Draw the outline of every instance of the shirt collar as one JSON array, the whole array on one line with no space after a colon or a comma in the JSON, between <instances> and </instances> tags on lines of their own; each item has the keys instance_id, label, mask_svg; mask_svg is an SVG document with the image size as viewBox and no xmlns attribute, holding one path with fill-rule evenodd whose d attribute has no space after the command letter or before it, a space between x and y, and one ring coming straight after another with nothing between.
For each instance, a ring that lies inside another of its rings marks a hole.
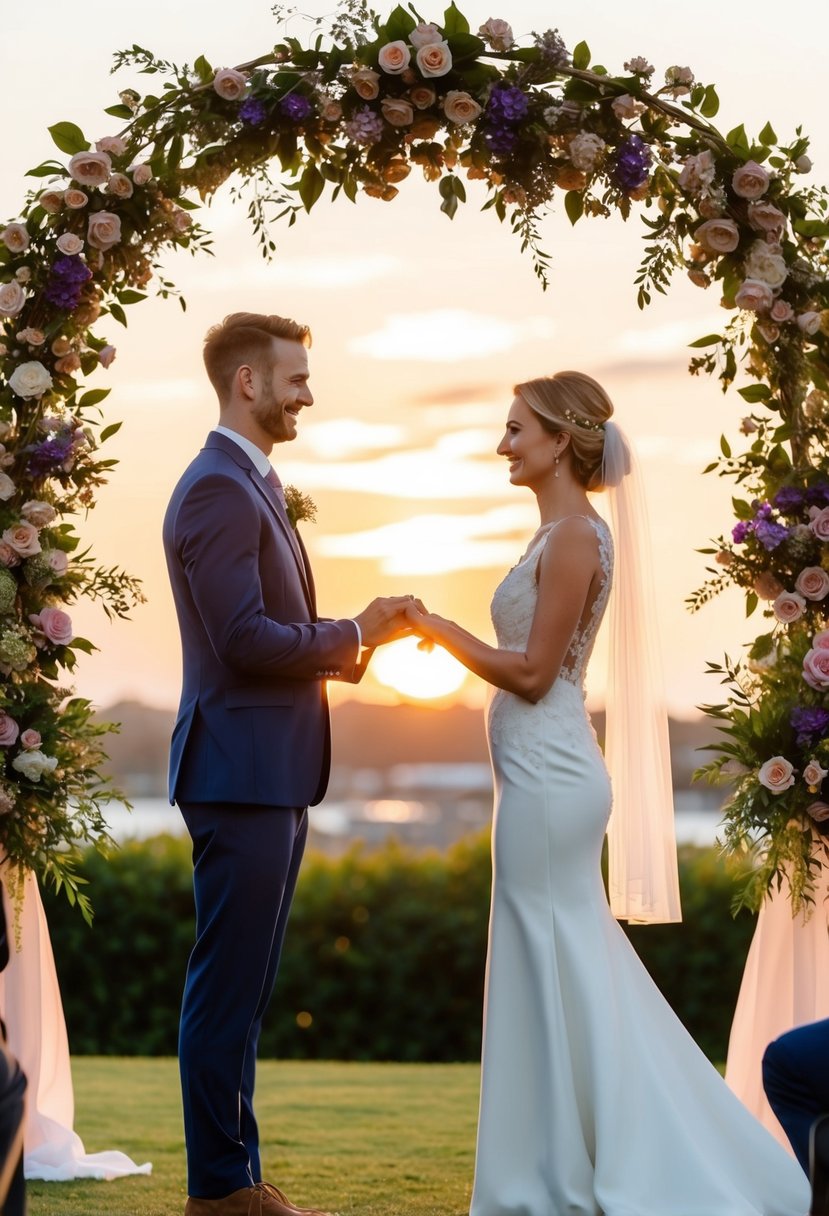
<instances>
[{"instance_id":1,"label":"shirt collar","mask_svg":"<svg viewBox=\"0 0 829 1216\"><path fill-rule=\"evenodd\" d=\"M215 426L214 431L235 442L250 459L258 473L265 479L272 468L271 463L261 449L245 437L231 429L220 424Z\"/></svg>"}]
</instances>

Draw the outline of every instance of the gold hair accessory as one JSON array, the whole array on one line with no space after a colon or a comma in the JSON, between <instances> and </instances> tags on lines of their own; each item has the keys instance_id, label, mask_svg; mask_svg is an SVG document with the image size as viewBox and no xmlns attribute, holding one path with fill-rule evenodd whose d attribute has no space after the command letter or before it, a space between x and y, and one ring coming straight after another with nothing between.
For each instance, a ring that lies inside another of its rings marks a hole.
<instances>
[{"instance_id":1,"label":"gold hair accessory","mask_svg":"<svg viewBox=\"0 0 829 1216\"><path fill-rule=\"evenodd\" d=\"M592 422L587 419L577 415L569 408L565 408L562 412L562 416L567 420L583 429L593 431L600 431L604 430L604 423Z\"/></svg>"}]
</instances>

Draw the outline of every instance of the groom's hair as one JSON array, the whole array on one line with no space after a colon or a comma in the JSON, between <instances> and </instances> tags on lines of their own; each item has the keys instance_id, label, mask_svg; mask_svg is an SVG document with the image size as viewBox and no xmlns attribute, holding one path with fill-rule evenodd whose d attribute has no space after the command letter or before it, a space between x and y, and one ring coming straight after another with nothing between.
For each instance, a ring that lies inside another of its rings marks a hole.
<instances>
[{"instance_id":1,"label":"groom's hair","mask_svg":"<svg viewBox=\"0 0 829 1216\"><path fill-rule=\"evenodd\" d=\"M278 316L250 313L236 313L226 316L221 323L213 326L207 332L204 343L203 356L207 374L220 400L225 400L230 394L235 374L241 365L260 366L273 359L273 338L280 338L300 342L306 346L312 345L310 328L291 319Z\"/></svg>"}]
</instances>

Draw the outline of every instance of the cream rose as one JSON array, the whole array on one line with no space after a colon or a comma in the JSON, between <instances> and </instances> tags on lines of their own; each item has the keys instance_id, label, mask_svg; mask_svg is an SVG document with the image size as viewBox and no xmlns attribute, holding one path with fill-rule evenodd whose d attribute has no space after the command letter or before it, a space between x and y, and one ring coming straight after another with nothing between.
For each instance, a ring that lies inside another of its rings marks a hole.
<instances>
[{"instance_id":1,"label":"cream rose","mask_svg":"<svg viewBox=\"0 0 829 1216\"><path fill-rule=\"evenodd\" d=\"M829 689L829 648L813 647L805 655L803 661L803 679L811 687L822 692Z\"/></svg>"},{"instance_id":2,"label":"cream rose","mask_svg":"<svg viewBox=\"0 0 829 1216\"><path fill-rule=\"evenodd\" d=\"M52 573L59 577L64 575L68 569L69 562L67 554L63 550L53 549L44 552L43 556L45 557Z\"/></svg>"},{"instance_id":3,"label":"cream rose","mask_svg":"<svg viewBox=\"0 0 829 1216\"><path fill-rule=\"evenodd\" d=\"M776 756L765 762L758 771L758 781L773 793L778 794L790 788L795 782L793 765L782 756Z\"/></svg>"},{"instance_id":4,"label":"cream rose","mask_svg":"<svg viewBox=\"0 0 829 1216\"><path fill-rule=\"evenodd\" d=\"M20 253L25 251L29 247L30 239L28 232L24 224L18 222L14 222L7 225L4 230L0 233L0 239L12 253Z\"/></svg>"},{"instance_id":5,"label":"cream rose","mask_svg":"<svg viewBox=\"0 0 829 1216\"><path fill-rule=\"evenodd\" d=\"M459 125L469 123L477 119L482 112L482 107L468 92L460 90L451 90L446 93L443 103L444 111L449 121Z\"/></svg>"},{"instance_id":6,"label":"cream rose","mask_svg":"<svg viewBox=\"0 0 829 1216\"><path fill-rule=\"evenodd\" d=\"M56 360L54 369L58 375L72 374L80 369L81 365L81 360L79 354L73 351L59 359Z\"/></svg>"},{"instance_id":7,"label":"cream rose","mask_svg":"<svg viewBox=\"0 0 829 1216\"><path fill-rule=\"evenodd\" d=\"M806 601L801 594L784 590L773 600L772 609L776 618L783 623L791 623L798 620L802 617L806 607Z\"/></svg>"},{"instance_id":8,"label":"cream rose","mask_svg":"<svg viewBox=\"0 0 829 1216\"><path fill-rule=\"evenodd\" d=\"M79 254L82 250L84 246L84 242L77 236L73 233L64 233L57 239L57 247L64 255L73 256Z\"/></svg>"},{"instance_id":9,"label":"cream rose","mask_svg":"<svg viewBox=\"0 0 829 1216\"><path fill-rule=\"evenodd\" d=\"M599 137L590 133L580 133L570 141L567 149L570 160L575 168L583 172L591 172L606 151L606 143Z\"/></svg>"},{"instance_id":10,"label":"cream rose","mask_svg":"<svg viewBox=\"0 0 829 1216\"><path fill-rule=\"evenodd\" d=\"M824 542L829 542L829 507L820 508L814 506L809 509L810 522L808 526L816 538Z\"/></svg>"},{"instance_id":11,"label":"cream rose","mask_svg":"<svg viewBox=\"0 0 829 1216\"><path fill-rule=\"evenodd\" d=\"M738 290L735 297L735 306L740 309L758 312L765 311L771 307L774 298L771 287L764 281L747 278Z\"/></svg>"},{"instance_id":12,"label":"cream rose","mask_svg":"<svg viewBox=\"0 0 829 1216\"><path fill-rule=\"evenodd\" d=\"M788 268L784 258L778 253L773 252L765 241L759 240L754 242L749 251L744 264L744 270L747 279L759 280L766 283L773 289L781 288L788 275Z\"/></svg>"},{"instance_id":13,"label":"cream rose","mask_svg":"<svg viewBox=\"0 0 829 1216\"><path fill-rule=\"evenodd\" d=\"M54 771L57 766L57 759L46 755L39 750L20 752L12 761L12 767L21 773L23 777L32 782L39 782L43 775Z\"/></svg>"},{"instance_id":14,"label":"cream rose","mask_svg":"<svg viewBox=\"0 0 829 1216\"><path fill-rule=\"evenodd\" d=\"M782 585L772 573L770 570L765 570L756 576L753 582L753 587L760 598L771 601L784 590Z\"/></svg>"},{"instance_id":15,"label":"cream rose","mask_svg":"<svg viewBox=\"0 0 829 1216\"><path fill-rule=\"evenodd\" d=\"M107 184L108 192L115 197L123 199L127 199L131 197L134 191L133 183L128 176L119 172L111 175Z\"/></svg>"},{"instance_id":16,"label":"cream rose","mask_svg":"<svg viewBox=\"0 0 829 1216\"><path fill-rule=\"evenodd\" d=\"M43 345L45 339L45 335L43 331L32 327L28 327L18 332L16 336L18 341L26 343L31 346Z\"/></svg>"},{"instance_id":17,"label":"cream rose","mask_svg":"<svg viewBox=\"0 0 829 1216\"><path fill-rule=\"evenodd\" d=\"M394 75L400 74L408 67L411 60L411 50L404 41L398 40L387 43L380 48L378 55L378 65L383 72Z\"/></svg>"},{"instance_id":18,"label":"cream rose","mask_svg":"<svg viewBox=\"0 0 829 1216\"><path fill-rule=\"evenodd\" d=\"M126 148L126 143L121 137L113 136L106 136L96 142L96 150L99 152L104 152L116 157L124 155Z\"/></svg>"},{"instance_id":19,"label":"cream rose","mask_svg":"<svg viewBox=\"0 0 829 1216\"><path fill-rule=\"evenodd\" d=\"M796 590L808 600L817 601L824 599L829 591L829 574L819 566L805 567L799 574L795 583Z\"/></svg>"},{"instance_id":20,"label":"cream rose","mask_svg":"<svg viewBox=\"0 0 829 1216\"><path fill-rule=\"evenodd\" d=\"M369 68L365 67L353 70L350 76L350 83L361 98L368 101L375 99L379 93L379 86L380 74Z\"/></svg>"},{"instance_id":21,"label":"cream rose","mask_svg":"<svg viewBox=\"0 0 829 1216\"><path fill-rule=\"evenodd\" d=\"M645 105L629 94L624 94L612 100L611 107L617 118L622 122L634 119L643 113L645 109Z\"/></svg>"},{"instance_id":22,"label":"cream rose","mask_svg":"<svg viewBox=\"0 0 829 1216\"><path fill-rule=\"evenodd\" d=\"M238 100L244 93L247 86L247 76L233 68L222 68L215 73L213 84L214 91L224 100L233 101Z\"/></svg>"},{"instance_id":23,"label":"cream rose","mask_svg":"<svg viewBox=\"0 0 829 1216\"><path fill-rule=\"evenodd\" d=\"M804 769L802 775L803 780L810 788L810 793L817 793L819 788L829 771L821 767L816 760L811 760Z\"/></svg>"},{"instance_id":24,"label":"cream rose","mask_svg":"<svg viewBox=\"0 0 829 1216\"><path fill-rule=\"evenodd\" d=\"M781 298L774 301L770 313L770 317L776 323L781 324L792 320L794 313L793 309L789 303Z\"/></svg>"},{"instance_id":25,"label":"cream rose","mask_svg":"<svg viewBox=\"0 0 829 1216\"><path fill-rule=\"evenodd\" d=\"M807 311L797 316L797 324L800 330L807 336L813 336L821 329L821 313L814 311Z\"/></svg>"},{"instance_id":26,"label":"cream rose","mask_svg":"<svg viewBox=\"0 0 829 1216\"><path fill-rule=\"evenodd\" d=\"M556 177L556 185L567 191L572 190L580 191L586 188L587 182L587 175L574 167L568 166L563 166L557 170Z\"/></svg>"},{"instance_id":27,"label":"cream rose","mask_svg":"<svg viewBox=\"0 0 829 1216\"><path fill-rule=\"evenodd\" d=\"M770 174L764 167L753 161L749 161L737 169L732 176L732 188L739 197L749 200L754 200L762 196L767 190L770 180Z\"/></svg>"},{"instance_id":28,"label":"cream rose","mask_svg":"<svg viewBox=\"0 0 829 1216\"><path fill-rule=\"evenodd\" d=\"M6 529L2 535L2 540L16 553L22 558L29 557L41 552L41 547L38 537L38 530L30 522L21 522Z\"/></svg>"},{"instance_id":29,"label":"cream rose","mask_svg":"<svg viewBox=\"0 0 829 1216\"><path fill-rule=\"evenodd\" d=\"M72 157L69 163L69 171L72 178L80 184L93 187L105 184L112 172L112 167L109 155L104 152L96 152L86 151L78 153Z\"/></svg>"},{"instance_id":30,"label":"cream rose","mask_svg":"<svg viewBox=\"0 0 829 1216\"><path fill-rule=\"evenodd\" d=\"M29 500L21 507L21 513L25 520L37 528L41 528L53 522L57 515L55 508L47 502L39 500Z\"/></svg>"},{"instance_id":31,"label":"cream rose","mask_svg":"<svg viewBox=\"0 0 829 1216\"><path fill-rule=\"evenodd\" d=\"M381 103L381 110L384 117L392 126L402 127L412 124L414 117L414 110L410 102L401 98L384 98Z\"/></svg>"},{"instance_id":32,"label":"cream rose","mask_svg":"<svg viewBox=\"0 0 829 1216\"><path fill-rule=\"evenodd\" d=\"M726 208L724 198L718 192L708 195L704 195L699 199L698 206L699 211L702 216L707 219L719 218L724 215Z\"/></svg>"},{"instance_id":33,"label":"cream rose","mask_svg":"<svg viewBox=\"0 0 829 1216\"><path fill-rule=\"evenodd\" d=\"M821 801L817 801L807 806L807 812L814 821L818 822L822 822L829 818L829 805Z\"/></svg>"},{"instance_id":34,"label":"cream rose","mask_svg":"<svg viewBox=\"0 0 829 1216\"><path fill-rule=\"evenodd\" d=\"M19 365L8 380L8 384L16 395L24 399L34 399L39 398L52 387L52 377L40 361L29 361Z\"/></svg>"},{"instance_id":35,"label":"cream rose","mask_svg":"<svg viewBox=\"0 0 829 1216\"><path fill-rule=\"evenodd\" d=\"M343 112L340 102L333 98L325 97L320 99L320 110L323 121L328 122L338 122L342 117Z\"/></svg>"},{"instance_id":36,"label":"cream rose","mask_svg":"<svg viewBox=\"0 0 829 1216\"><path fill-rule=\"evenodd\" d=\"M737 246L739 242L739 230L737 226L732 220L725 218L718 218L705 221L695 232L695 240L710 254L721 254L732 252Z\"/></svg>"},{"instance_id":37,"label":"cream rose","mask_svg":"<svg viewBox=\"0 0 829 1216\"><path fill-rule=\"evenodd\" d=\"M15 495L16 487L9 475L4 472L0 472L0 500L7 501Z\"/></svg>"},{"instance_id":38,"label":"cream rose","mask_svg":"<svg viewBox=\"0 0 829 1216\"><path fill-rule=\"evenodd\" d=\"M64 204L64 193L53 189L49 189L41 193L38 197L38 203L48 214L57 214L62 208Z\"/></svg>"},{"instance_id":39,"label":"cream rose","mask_svg":"<svg viewBox=\"0 0 829 1216\"><path fill-rule=\"evenodd\" d=\"M416 85L410 90L409 95L413 105L419 110L424 110L432 106L436 99L436 92L431 86L425 85Z\"/></svg>"},{"instance_id":40,"label":"cream rose","mask_svg":"<svg viewBox=\"0 0 829 1216\"><path fill-rule=\"evenodd\" d=\"M441 41L428 44L419 48L416 55L416 63L422 75L426 77L441 77L447 74L452 68L452 56L447 42Z\"/></svg>"},{"instance_id":41,"label":"cream rose","mask_svg":"<svg viewBox=\"0 0 829 1216\"><path fill-rule=\"evenodd\" d=\"M112 212L100 211L89 216L87 231L87 239L93 247L102 251L107 251L121 241L121 218Z\"/></svg>"},{"instance_id":42,"label":"cream rose","mask_svg":"<svg viewBox=\"0 0 829 1216\"><path fill-rule=\"evenodd\" d=\"M704 150L698 154L686 158L679 176L679 184L681 188L692 193L697 193L711 185L716 173L716 163L710 150Z\"/></svg>"},{"instance_id":43,"label":"cream rose","mask_svg":"<svg viewBox=\"0 0 829 1216\"><path fill-rule=\"evenodd\" d=\"M88 196L85 192L72 188L68 188L64 193L63 200L68 208L75 210L79 210L85 207L89 201Z\"/></svg>"},{"instance_id":44,"label":"cream rose","mask_svg":"<svg viewBox=\"0 0 829 1216\"><path fill-rule=\"evenodd\" d=\"M11 282L0 284L0 316L6 316L10 317L18 315L24 307L26 300L26 293L16 279Z\"/></svg>"},{"instance_id":45,"label":"cream rose","mask_svg":"<svg viewBox=\"0 0 829 1216\"><path fill-rule=\"evenodd\" d=\"M412 31L409 36L409 40L411 45L418 50L423 47L432 44L443 42L443 34L433 23L419 23Z\"/></svg>"},{"instance_id":46,"label":"cream rose","mask_svg":"<svg viewBox=\"0 0 829 1216\"><path fill-rule=\"evenodd\" d=\"M509 51L514 44L515 40L512 28L505 19L489 18L478 30L479 36L487 42L492 50L501 53Z\"/></svg>"}]
</instances>

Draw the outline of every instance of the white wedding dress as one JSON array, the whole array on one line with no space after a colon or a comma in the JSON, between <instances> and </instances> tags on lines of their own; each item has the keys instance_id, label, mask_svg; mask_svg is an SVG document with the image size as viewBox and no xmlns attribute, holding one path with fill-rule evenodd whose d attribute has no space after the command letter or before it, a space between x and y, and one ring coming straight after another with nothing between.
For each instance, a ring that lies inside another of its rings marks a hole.
<instances>
[{"instance_id":1,"label":"white wedding dress","mask_svg":"<svg viewBox=\"0 0 829 1216\"><path fill-rule=\"evenodd\" d=\"M609 595L613 559L611 534L604 522L593 520L604 578L592 604L588 604L560 674L549 692L536 705L499 689L490 700L488 726L495 785L493 836L494 875L485 1002L482 1087L472 1216L806 1216L810 1189L801 1169L739 1102L681 1025L650 978L609 909L600 873L601 849L611 805L610 780L584 704L583 676ZM491 611L501 649L525 650L535 609L537 564L552 525L539 528L526 553L496 590Z\"/></svg>"}]
</instances>

